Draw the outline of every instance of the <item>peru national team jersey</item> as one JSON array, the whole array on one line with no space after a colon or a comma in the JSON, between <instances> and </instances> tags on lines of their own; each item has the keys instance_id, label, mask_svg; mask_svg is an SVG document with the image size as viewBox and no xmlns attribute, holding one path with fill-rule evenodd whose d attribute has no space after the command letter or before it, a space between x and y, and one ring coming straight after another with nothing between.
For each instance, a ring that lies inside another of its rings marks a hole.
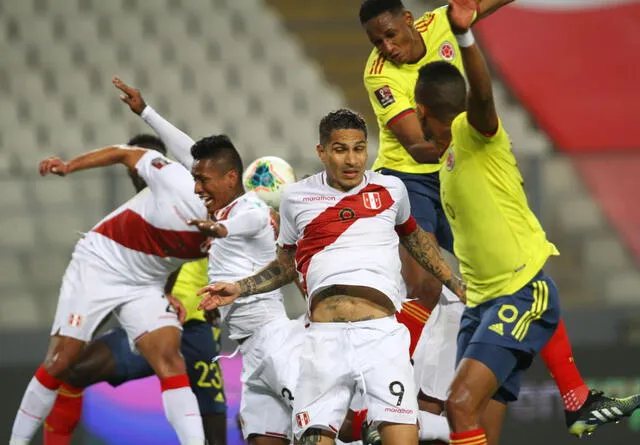
<instances>
[{"instance_id":1,"label":"peru national team jersey","mask_svg":"<svg viewBox=\"0 0 640 445\"><path fill-rule=\"evenodd\" d=\"M442 204L454 235L454 253L459 260L462 275L467 284L467 304L472 307L497 297L515 293L529 282L542 268L549 256L559 254L554 245L547 240L546 235L539 222L529 207L523 186L523 180L512 152L510 138L500 123L495 135L483 135L470 125L465 112L456 117L452 124L452 142L443 157L444 163L440 173Z\"/></svg>"},{"instance_id":2,"label":"peru national team jersey","mask_svg":"<svg viewBox=\"0 0 640 445\"><path fill-rule=\"evenodd\" d=\"M126 284L164 284L169 274L186 262L206 256L207 239L194 227L188 226L186 221L190 219L207 219L206 207L194 193L194 183L190 173L182 165L172 162L156 151L150 150L143 155L135 166L138 174L149 186L108 215L78 242L74 251L74 256L80 256L106 271L111 272Z\"/></svg>"},{"instance_id":3,"label":"peru national team jersey","mask_svg":"<svg viewBox=\"0 0 640 445\"><path fill-rule=\"evenodd\" d=\"M436 61L445 61L451 63L464 73L458 45L450 27L446 14L446 6L426 13L415 22L415 26L423 40L427 52L417 63L396 65L381 55L378 49L373 49L366 64L364 74L364 83L380 129L378 155L372 169L386 168L402 172L417 174L432 173L439 170L441 164L422 164L415 161L398 140L389 127L396 121L406 115L415 112L416 106L414 92L419 69L428 63Z\"/></svg>"},{"instance_id":4,"label":"peru national team jersey","mask_svg":"<svg viewBox=\"0 0 640 445\"><path fill-rule=\"evenodd\" d=\"M401 266L398 251L399 235L405 236L416 230L416 223L411 215L407 191L403 183L397 178L366 171L362 184L347 192L342 192L328 185L325 172L316 174L285 188L280 208L281 224L278 244L283 248L296 248L296 266L311 299L318 292L331 285L343 285L366 286L376 289L388 296L398 310L406 295L406 289L400 273Z\"/></svg>"},{"instance_id":5,"label":"peru national team jersey","mask_svg":"<svg viewBox=\"0 0 640 445\"><path fill-rule=\"evenodd\" d=\"M209 282L225 281L232 282L252 275L276 259L276 234L271 218L270 208L252 191L243 195L215 213L215 219L228 229L227 237L214 239L209 252ZM274 319L286 318L286 314L281 291L278 289L270 292L237 298L232 305L219 307L223 321L229 326L230 338L237 339L248 337L261 327Z\"/></svg>"}]
</instances>

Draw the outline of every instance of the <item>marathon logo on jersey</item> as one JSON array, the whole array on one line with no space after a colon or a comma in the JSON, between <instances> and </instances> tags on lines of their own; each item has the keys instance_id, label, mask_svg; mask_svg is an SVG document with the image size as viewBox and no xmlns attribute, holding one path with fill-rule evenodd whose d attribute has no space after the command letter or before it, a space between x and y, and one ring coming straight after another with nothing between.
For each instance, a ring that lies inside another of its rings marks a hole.
<instances>
[{"instance_id":1,"label":"marathon logo on jersey","mask_svg":"<svg viewBox=\"0 0 640 445\"><path fill-rule=\"evenodd\" d=\"M310 424L310 418L308 412L301 412L297 414L296 415L297 425L301 428L302 428Z\"/></svg>"},{"instance_id":2,"label":"marathon logo on jersey","mask_svg":"<svg viewBox=\"0 0 640 445\"><path fill-rule=\"evenodd\" d=\"M439 50L439 55L442 60L449 62L454 61L456 54L455 48L451 42L445 41L440 45Z\"/></svg>"},{"instance_id":3,"label":"marathon logo on jersey","mask_svg":"<svg viewBox=\"0 0 640 445\"><path fill-rule=\"evenodd\" d=\"M383 108L387 107L394 103L395 103L395 99L389 86L386 85L374 91L376 97Z\"/></svg>"},{"instance_id":4,"label":"marathon logo on jersey","mask_svg":"<svg viewBox=\"0 0 640 445\"><path fill-rule=\"evenodd\" d=\"M380 196L378 192L367 192L363 194L363 199L364 207L371 210L376 210L381 208L382 204Z\"/></svg>"},{"instance_id":5,"label":"marathon logo on jersey","mask_svg":"<svg viewBox=\"0 0 640 445\"><path fill-rule=\"evenodd\" d=\"M151 165L156 168L158 169L162 169L165 166L169 164L169 160L165 159L167 158L157 157L159 158L155 158L151 161Z\"/></svg>"},{"instance_id":6,"label":"marathon logo on jersey","mask_svg":"<svg viewBox=\"0 0 640 445\"><path fill-rule=\"evenodd\" d=\"M73 327L80 327L82 323L83 318L81 315L77 314L71 314L69 318L69 325Z\"/></svg>"}]
</instances>

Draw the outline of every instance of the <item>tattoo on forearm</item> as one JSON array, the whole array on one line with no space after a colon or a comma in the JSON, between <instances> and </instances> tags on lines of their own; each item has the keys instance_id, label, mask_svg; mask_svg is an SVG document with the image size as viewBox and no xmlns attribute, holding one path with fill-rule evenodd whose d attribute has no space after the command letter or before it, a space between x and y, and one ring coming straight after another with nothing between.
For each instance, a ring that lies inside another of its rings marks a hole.
<instances>
[{"instance_id":1,"label":"tattoo on forearm","mask_svg":"<svg viewBox=\"0 0 640 445\"><path fill-rule=\"evenodd\" d=\"M316 445L320 443L322 437L320 429L315 428L311 428L305 432L298 443L300 445Z\"/></svg>"},{"instance_id":2,"label":"tattoo on forearm","mask_svg":"<svg viewBox=\"0 0 640 445\"><path fill-rule=\"evenodd\" d=\"M401 238L401 243L418 262L423 267L430 272L445 285L453 290L461 288L463 284L462 280L454 275L451 269L445 261L441 253L439 246L431 239L427 233L420 229L407 236Z\"/></svg>"},{"instance_id":3,"label":"tattoo on forearm","mask_svg":"<svg viewBox=\"0 0 640 445\"><path fill-rule=\"evenodd\" d=\"M278 256L280 257L269 264L255 275L241 280L238 283L241 289L241 296L252 295L271 291L277 289L294 280L296 275L295 263L292 258Z\"/></svg>"}]
</instances>

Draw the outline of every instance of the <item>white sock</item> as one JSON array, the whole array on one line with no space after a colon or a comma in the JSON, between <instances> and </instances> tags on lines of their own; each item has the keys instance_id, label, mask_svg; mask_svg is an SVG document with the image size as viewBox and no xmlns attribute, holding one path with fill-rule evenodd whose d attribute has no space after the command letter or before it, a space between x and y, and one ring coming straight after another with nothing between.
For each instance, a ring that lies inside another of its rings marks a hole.
<instances>
[{"instance_id":1,"label":"white sock","mask_svg":"<svg viewBox=\"0 0 640 445\"><path fill-rule=\"evenodd\" d=\"M58 392L42 385L34 376L27 387L14 422L9 445L21 445L28 444L50 411L55 401Z\"/></svg>"},{"instance_id":2,"label":"white sock","mask_svg":"<svg viewBox=\"0 0 640 445\"><path fill-rule=\"evenodd\" d=\"M167 419L177 433L181 445L204 445L204 433L197 399L189 386L172 389L167 389L162 392L163 405Z\"/></svg>"},{"instance_id":3,"label":"white sock","mask_svg":"<svg viewBox=\"0 0 640 445\"><path fill-rule=\"evenodd\" d=\"M447 419L446 417L420 410L418 411L419 431L419 440L438 440L449 443L450 439L450 430Z\"/></svg>"}]
</instances>

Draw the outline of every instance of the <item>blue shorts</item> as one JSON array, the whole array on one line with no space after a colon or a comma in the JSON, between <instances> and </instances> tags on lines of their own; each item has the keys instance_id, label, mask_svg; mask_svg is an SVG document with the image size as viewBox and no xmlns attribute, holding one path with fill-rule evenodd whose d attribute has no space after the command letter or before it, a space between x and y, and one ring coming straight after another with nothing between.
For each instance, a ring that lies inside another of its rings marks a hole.
<instances>
[{"instance_id":1,"label":"blue shorts","mask_svg":"<svg viewBox=\"0 0 640 445\"><path fill-rule=\"evenodd\" d=\"M493 398L503 403L517 400L520 389L522 375L531 364L534 357L544 346L554 333L560 320L560 308L557 288L554 282L541 270L529 283L514 294L496 298L474 307L467 307L462 315L460 330L458 335L457 364L464 358L472 358L485 364L496 375L500 387Z\"/></svg>"},{"instance_id":2,"label":"blue shorts","mask_svg":"<svg viewBox=\"0 0 640 445\"><path fill-rule=\"evenodd\" d=\"M411 174L383 168L378 170L382 174L395 176L402 180L407 189L411 207L411 213L417 221L421 228L427 232L434 233L440 246L452 253L453 253L453 237L451 229L441 204L439 174L438 172L426 174Z\"/></svg>"},{"instance_id":3,"label":"blue shorts","mask_svg":"<svg viewBox=\"0 0 640 445\"><path fill-rule=\"evenodd\" d=\"M208 323L196 320L189 320L183 327L181 347L181 352L185 359L191 387L197 398L201 414L226 413L226 405L221 370L218 364L210 361L220 353L219 334L219 328L214 328ZM152 368L142 356L132 351L125 331L120 328L115 328L94 340L105 343L112 353L116 364L116 376L107 383L116 386L129 381L154 375Z\"/></svg>"}]
</instances>

